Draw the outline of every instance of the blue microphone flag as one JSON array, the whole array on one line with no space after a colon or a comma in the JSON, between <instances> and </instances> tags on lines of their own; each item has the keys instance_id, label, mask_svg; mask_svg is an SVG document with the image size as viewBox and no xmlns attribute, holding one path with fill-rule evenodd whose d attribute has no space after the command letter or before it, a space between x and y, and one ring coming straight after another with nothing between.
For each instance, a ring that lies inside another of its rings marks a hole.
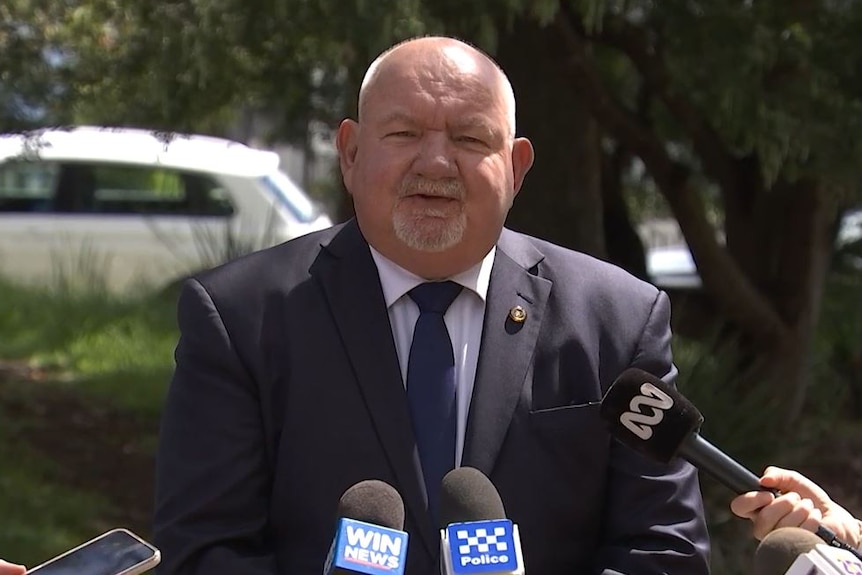
<instances>
[{"instance_id":1,"label":"blue microphone flag","mask_svg":"<svg viewBox=\"0 0 862 575\"><path fill-rule=\"evenodd\" d=\"M523 564L517 528L509 519L499 519L449 524L444 531L445 543L443 547L444 561L452 566L448 572L459 575L488 574L510 574L523 573Z\"/></svg>"},{"instance_id":2,"label":"blue microphone flag","mask_svg":"<svg viewBox=\"0 0 862 575\"><path fill-rule=\"evenodd\" d=\"M408 541L408 533L352 519L341 518L338 523L338 528L327 558L324 573L353 573L369 575L404 575Z\"/></svg>"}]
</instances>

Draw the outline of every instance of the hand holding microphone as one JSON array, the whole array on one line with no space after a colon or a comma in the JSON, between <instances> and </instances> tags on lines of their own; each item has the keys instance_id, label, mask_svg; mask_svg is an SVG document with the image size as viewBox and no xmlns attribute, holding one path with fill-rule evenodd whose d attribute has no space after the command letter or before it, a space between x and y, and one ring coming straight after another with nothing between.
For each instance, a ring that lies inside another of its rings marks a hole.
<instances>
[{"instance_id":1,"label":"hand holding microphone","mask_svg":"<svg viewBox=\"0 0 862 575\"><path fill-rule=\"evenodd\" d=\"M610 426L612 435L625 444L652 459L666 463L675 457L681 457L732 490L738 495L759 491L766 492L756 497L771 500L778 492L764 491L771 487L762 484L754 474L699 435L703 417L696 407L676 390L660 379L642 370L632 368L624 371L610 387L602 400L600 414ZM837 536L826 526L819 524L815 527L818 536L829 544L849 551L859 557L859 552Z\"/></svg>"},{"instance_id":2,"label":"hand holding microphone","mask_svg":"<svg viewBox=\"0 0 862 575\"><path fill-rule=\"evenodd\" d=\"M799 527L814 531L821 525L831 530L839 538L857 548L862 548L862 523L841 506L834 502L820 486L798 472L772 466L767 468L759 482L764 488L776 490L784 494L774 498L764 491L752 491L738 496L731 501L731 509L737 516L752 520L754 527L754 534L757 539L762 539L773 530L784 527Z\"/></svg>"},{"instance_id":3,"label":"hand holding microphone","mask_svg":"<svg viewBox=\"0 0 862 575\"><path fill-rule=\"evenodd\" d=\"M405 514L402 498L395 489L385 482L377 480L366 480L353 485L341 497L338 508L338 522L335 536L324 566L324 575L366 574L371 575L404 575L407 554L408 534L403 529Z\"/></svg>"}]
</instances>

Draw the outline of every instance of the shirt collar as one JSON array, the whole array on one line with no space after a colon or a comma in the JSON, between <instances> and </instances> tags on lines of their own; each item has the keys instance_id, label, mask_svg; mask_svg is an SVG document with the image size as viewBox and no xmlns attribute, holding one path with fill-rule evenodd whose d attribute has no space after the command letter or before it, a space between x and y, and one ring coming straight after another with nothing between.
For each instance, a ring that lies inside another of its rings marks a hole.
<instances>
[{"instance_id":1,"label":"shirt collar","mask_svg":"<svg viewBox=\"0 0 862 575\"><path fill-rule=\"evenodd\" d=\"M391 307L393 304L415 287L427 281L419 276L405 269L384 256L369 244L372 257L377 267L387 308ZM484 301L486 300L496 249L494 245L486 256L478 263L472 267L447 279L459 284L475 293Z\"/></svg>"}]
</instances>

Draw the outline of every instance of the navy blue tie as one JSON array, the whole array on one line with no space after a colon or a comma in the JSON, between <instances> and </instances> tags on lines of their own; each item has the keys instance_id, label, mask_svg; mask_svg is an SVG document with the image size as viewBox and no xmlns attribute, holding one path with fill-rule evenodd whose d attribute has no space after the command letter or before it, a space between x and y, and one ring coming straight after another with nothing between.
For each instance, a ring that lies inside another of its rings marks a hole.
<instances>
[{"instance_id":1,"label":"navy blue tie","mask_svg":"<svg viewBox=\"0 0 862 575\"><path fill-rule=\"evenodd\" d=\"M456 423L456 398L455 363L451 340L444 321L444 314L462 289L459 284L447 281L421 284L410 291L409 295L419 307L420 315L415 325L407 369L407 394L428 497L429 511L436 522L440 486L444 475L454 468Z\"/></svg>"}]
</instances>

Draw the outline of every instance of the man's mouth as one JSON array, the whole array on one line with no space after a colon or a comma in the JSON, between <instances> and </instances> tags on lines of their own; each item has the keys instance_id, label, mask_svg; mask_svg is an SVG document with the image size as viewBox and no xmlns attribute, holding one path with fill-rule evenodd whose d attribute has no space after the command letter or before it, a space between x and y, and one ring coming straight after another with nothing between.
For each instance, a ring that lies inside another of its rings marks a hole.
<instances>
[{"instance_id":1,"label":"man's mouth","mask_svg":"<svg viewBox=\"0 0 862 575\"><path fill-rule=\"evenodd\" d=\"M419 193L415 194L411 194L406 197L412 197L431 200L448 200L453 201L457 200L457 198L449 196L432 194Z\"/></svg>"}]
</instances>

